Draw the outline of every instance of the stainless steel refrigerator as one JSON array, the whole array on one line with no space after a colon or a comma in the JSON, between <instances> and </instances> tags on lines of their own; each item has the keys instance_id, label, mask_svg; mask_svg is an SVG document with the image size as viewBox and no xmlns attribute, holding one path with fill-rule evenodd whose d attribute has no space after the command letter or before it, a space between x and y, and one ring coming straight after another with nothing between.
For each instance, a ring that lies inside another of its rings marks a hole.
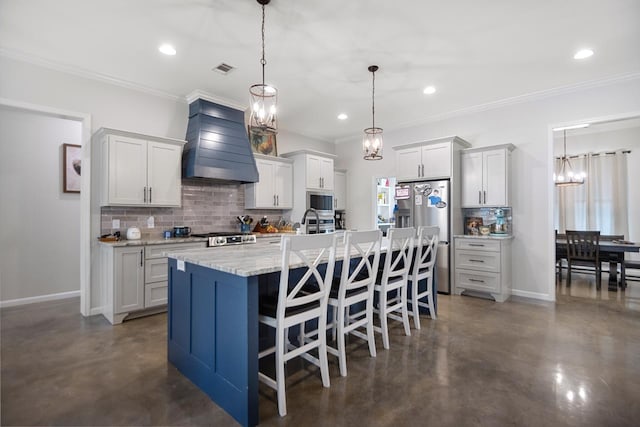
<instances>
[{"instance_id":1,"label":"stainless steel refrigerator","mask_svg":"<svg viewBox=\"0 0 640 427\"><path fill-rule=\"evenodd\" d=\"M397 205L396 218L396 227L415 227L416 229L420 226L438 226L440 230L438 250L436 260L437 267L436 272L437 290L441 293L451 294L451 283L452 285L450 266L451 217L450 198L450 180L439 180L435 181L425 181L401 183L396 186L395 196Z\"/></svg>"}]
</instances>

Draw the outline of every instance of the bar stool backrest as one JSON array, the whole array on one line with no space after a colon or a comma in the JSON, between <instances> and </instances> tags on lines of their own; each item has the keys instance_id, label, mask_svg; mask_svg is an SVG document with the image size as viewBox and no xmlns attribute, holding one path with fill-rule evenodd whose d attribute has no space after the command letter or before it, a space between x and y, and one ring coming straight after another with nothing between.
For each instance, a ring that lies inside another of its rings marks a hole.
<instances>
[{"instance_id":1,"label":"bar stool backrest","mask_svg":"<svg viewBox=\"0 0 640 427\"><path fill-rule=\"evenodd\" d=\"M337 238L336 234L315 234L317 235L283 236L282 241L282 268L280 280L277 311L277 317L281 319L285 317L286 309L299 306L315 303L326 306L333 275L335 260ZM290 265L293 261L295 269L301 268L303 272L302 277L291 285L289 279ZM319 269L320 265L326 263L326 268Z\"/></svg>"},{"instance_id":2,"label":"bar stool backrest","mask_svg":"<svg viewBox=\"0 0 640 427\"><path fill-rule=\"evenodd\" d=\"M383 269L382 282L393 282L397 280L406 280L410 269L413 255L415 234L415 228L411 227L409 228L391 228L388 233L389 239L389 246L385 258Z\"/></svg>"},{"instance_id":3,"label":"bar stool backrest","mask_svg":"<svg viewBox=\"0 0 640 427\"><path fill-rule=\"evenodd\" d=\"M418 236L417 240L416 253L413 266L413 276L417 277L422 273L427 274L432 269L436 261L437 247L439 240L439 226L422 226L418 228Z\"/></svg>"},{"instance_id":4,"label":"bar stool backrest","mask_svg":"<svg viewBox=\"0 0 640 427\"><path fill-rule=\"evenodd\" d=\"M370 231L357 231L359 232L347 231L345 234L345 240L344 249L345 251L340 281L340 286L338 296L343 299L348 291L354 291L369 286L371 294L373 291L373 287L378 269L382 239L382 233L379 229ZM361 258L355 267L351 267L351 258Z\"/></svg>"}]
</instances>

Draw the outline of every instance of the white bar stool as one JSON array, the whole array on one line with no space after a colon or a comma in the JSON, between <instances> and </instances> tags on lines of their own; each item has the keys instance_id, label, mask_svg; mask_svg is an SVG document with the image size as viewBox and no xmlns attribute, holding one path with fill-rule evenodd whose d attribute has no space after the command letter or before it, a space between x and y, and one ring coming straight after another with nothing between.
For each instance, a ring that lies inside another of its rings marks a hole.
<instances>
[{"instance_id":1,"label":"white bar stool","mask_svg":"<svg viewBox=\"0 0 640 427\"><path fill-rule=\"evenodd\" d=\"M357 232L349 231L345 232L344 256L340 279L334 281L327 304L333 308L333 321L326 326L333 331L333 338L337 340L337 349L327 344L327 351L338 357L341 377L347 375L345 343L345 337L350 334L367 341L371 357L376 357L373 316L373 302L374 288L379 262L382 239L382 232L378 230ZM350 313L352 306L365 304L363 309L355 313ZM352 258L361 258L355 267L351 267ZM356 329L366 327L366 334Z\"/></svg>"},{"instance_id":2,"label":"white bar stool","mask_svg":"<svg viewBox=\"0 0 640 427\"><path fill-rule=\"evenodd\" d=\"M272 378L259 371L259 380L277 391L278 409L280 416L286 416L285 373L286 362L295 357L300 356L319 367L324 387L330 387L326 345L326 333L316 334L315 340L308 337L296 347L289 343L287 335L288 328L299 325L303 332L305 321L318 320L318 330L326 331L327 304L333 276L337 238L336 234L317 234L319 235L282 236L282 268L277 299L263 298L260 305L259 321L276 329L275 346L258 353L260 359L275 352L276 378ZM290 262L304 265L299 268L305 269L302 277L290 287ZM311 355L308 351L318 348L318 359ZM326 268L324 275L319 271L318 267L326 262Z\"/></svg>"},{"instance_id":3,"label":"white bar stool","mask_svg":"<svg viewBox=\"0 0 640 427\"><path fill-rule=\"evenodd\" d=\"M411 309L408 313L413 316L416 329L421 329L419 308L424 307L428 308L432 319L436 319L433 294L433 278L436 260L439 238L439 227L435 226L420 226L418 230L417 244L415 254L412 272L408 279L411 284ZM426 279L426 289L420 292L419 287L419 282ZM427 302L419 301L427 296Z\"/></svg>"},{"instance_id":4,"label":"white bar stool","mask_svg":"<svg viewBox=\"0 0 640 427\"><path fill-rule=\"evenodd\" d=\"M388 233L389 240L381 278L374 288L378 293L378 308L374 310L380 318L380 327L375 326L374 330L382 334L384 348L389 350L389 339L387 318L403 322L406 336L411 335L408 317L407 300L407 283L413 254L415 234L415 228L391 228ZM390 298L388 293L394 291L395 295ZM398 310L402 316L394 314Z\"/></svg>"}]
</instances>

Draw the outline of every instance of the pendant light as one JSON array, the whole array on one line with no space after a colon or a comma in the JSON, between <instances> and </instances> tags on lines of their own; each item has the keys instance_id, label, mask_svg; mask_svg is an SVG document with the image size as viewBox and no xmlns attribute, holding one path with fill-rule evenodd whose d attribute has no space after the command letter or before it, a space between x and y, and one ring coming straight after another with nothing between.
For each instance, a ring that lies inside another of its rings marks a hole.
<instances>
[{"instance_id":1,"label":"pendant light","mask_svg":"<svg viewBox=\"0 0 640 427\"><path fill-rule=\"evenodd\" d=\"M250 103L251 109L250 122L250 126L254 132L264 134L273 134L277 133L277 89L272 86L265 84L265 67L266 63L265 54L265 5L269 4L271 0L256 0L262 7L262 56L260 61L262 68L262 83L250 86Z\"/></svg>"},{"instance_id":2,"label":"pendant light","mask_svg":"<svg viewBox=\"0 0 640 427\"><path fill-rule=\"evenodd\" d=\"M554 173L553 177L555 185L561 187L575 186L583 184L586 176L586 174L582 172L578 173L574 172L573 168L566 152L566 130L563 130L564 140L564 153L561 159L561 165L558 174Z\"/></svg>"},{"instance_id":3,"label":"pendant light","mask_svg":"<svg viewBox=\"0 0 640 427\"><path fill-rule=\"evenodd\" d=\"M363 147L364 159L367 160L380 160L384 157L382 156L383 142L383 129L381 128L375 127L375 72L380 68L376 65L372 65L368 67L368 71L372 73L372 127L364 129Z\"/></svg>"}]
</instances>

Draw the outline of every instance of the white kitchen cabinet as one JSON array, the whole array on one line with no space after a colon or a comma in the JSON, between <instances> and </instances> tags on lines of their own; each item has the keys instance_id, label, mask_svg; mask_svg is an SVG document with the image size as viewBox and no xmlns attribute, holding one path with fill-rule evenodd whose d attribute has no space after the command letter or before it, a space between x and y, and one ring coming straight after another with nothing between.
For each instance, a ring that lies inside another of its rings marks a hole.
<instances>
[{"instance_id":1,"label":"white kitchen cabinet","mask_svg":"<svg viewBox=\"0 0 640 427\"><path fill-rule=\"evenodd\" d=\"M458 137L453 136L433 140L392 147L396 152L396 167L397 177L398 181L420 180L451 178L453 173L455 158L454 153L461 149L470 147L469 143Z\"/></svg>"},{"instance_id":2,"label":"white kitchen cabinet","mask_svg":"<svg viewBox=\"0 0 640 427\"><path fill-rule=\"evenodd\" d=\"M163 310L167 302L168 280L168 261L164 253L171 251L200 248L206 247L206 242L190 242L184 243L156 244L158 245L115 246L108 244L100 244L100 262L98 266L100 285L105 297L104 316L113 324L119 324L128 316L133 315L137 316L156 313Z\"/></svg>"},{"instance_id":3,"label":"white kitchen cabinet","mask_svg":"<svg viewBox=\"0 0 640 427\"><path fill-rule=\"evenodd\" d=\"M144 248L136 246L134 247L121 247L115 248L113 272L114 276L114 306L113 310L115 314L126 313L144 308Z\"/></svg>"},{"instance_id":4,"label":"white kitchen cabinet","mask_svg":"<svg viewBox=\"0 0 640 427\"><path fill-rule=\"evenodd\" d=\"M510 144L505 145L465 150L461 152L462 198L461 203L464 208L477 207L505 207L510 206L510 164L511 152L515 147Z\"/></svg>"},{"instance_id":5,"label":"white kitchen cabinet","mask_svg":"<svg viewBox=\"0 0 640 427\"><path fill-rule=\"evenodd\" d=\"M110 129L102 128L96 134L93 139L100 145L99 158L100 202L100 206L181 206L181 165L182 147L185 141L154 137Z\"/></svg>"},{"instance_id":6,"label":"white kitchen cabinet","mask_svg":"<svg viewBox=\"0 0 640 427\"><path fill-rule=\"evenodd\" d=\"M301 221L304 213L307 207L308 192L313 192L325 194L333 194L334 190L334 161L336 155L306 149L282 154L282 156L293 161L293 205L291 216L292 221L297 222Z\"/></svg>"},{"instance_id":7,"label":"white kitchen cabinet","mask_svg":"<svg viewBox=\"0 0 640 427\"><path fill-rule=\"evenodd\" d=\"M511 246L512 238L499 238L493 239L489 238L467 237L456 236L455 241L455 293L459 295L466 291L480 292L490 294L498 302L503 302L511 296Z\"/></svg>"},{"instance_id":8,"label":"white kitchen cabinet","mask_svg":"<svg viewBox=\"0 0 640 427\"><path fill-rule=\"evenodd\" d=\"M347 192L346 188L347 184L346 179L346 170L337 170L337 168L334 172L334 210L346 210L346 202Z\"/></svg>"},{"instance_id":9,"label":"white kitchen cabinet","mask_svg":"<svg viewBox=\"0 0 640 427\"><path fill-rule=\"evenodd\" d=\"M308 189L329 190L333 190L334 186L333 182L334 176L334 164L333 159L317 155L309 154L306 157L306 168L307 172L306 177L306 186Z\"/></svg>"},{"instance_id":10,"label":"white kitchen cabinet","mask_svg":"<svg viewBox=\"0 0 640 427\"><path fill-rule=\"evenodd\" d=\"M293 205L293 161L289 159L284 159L276 157L254 154L254 156L259 175L259 180L257 183L245 184L245 207L248 209L291 209Z\"/></svg>"}]
</instances>

